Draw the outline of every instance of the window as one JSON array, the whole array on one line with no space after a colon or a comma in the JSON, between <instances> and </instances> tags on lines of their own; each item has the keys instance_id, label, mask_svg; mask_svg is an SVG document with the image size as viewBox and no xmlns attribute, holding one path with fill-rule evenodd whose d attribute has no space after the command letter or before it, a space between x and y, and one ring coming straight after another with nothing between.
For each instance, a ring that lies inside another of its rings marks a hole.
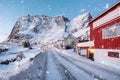
<instances>
[{"instance_id":1,"label":"window","mask_svg":"<svg viewBox=\"0 0 120 80\"><path fill-rule=\"evenodd\" d=\"M105 38L109 38L116 37L120 36L120 23L106 28L104 29L103 30L104 34L103 32L103 37Z\"/></svg>"},{"instance_id":2,"label":"window","mask_svg":"<svg viewBox=\"0 0 120 80\"><path fill-rule=\"evenodd\" d=\"M108 52L108 56L110 57L119 58L119 52Z\"/></svg>"}]
</instances>

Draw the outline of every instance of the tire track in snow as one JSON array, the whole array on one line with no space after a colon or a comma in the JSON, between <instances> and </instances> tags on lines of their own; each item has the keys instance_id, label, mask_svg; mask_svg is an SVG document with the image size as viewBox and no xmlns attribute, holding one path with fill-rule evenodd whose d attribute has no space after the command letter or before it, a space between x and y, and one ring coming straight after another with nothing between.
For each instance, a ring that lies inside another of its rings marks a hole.
<instances>
[{"instance_id":1,"label":"tire track in snow","mask_svg":"<svg viewBox=\"0 0 120 80\"><path fill-rule=\"evenodd\" d=\"M77 80L69 71L66 67L65 69L65 66L60 63L60 61L58 61L58 60L52 53L52 56L54 60L55 63L60 71L64 78L64 80Z\"/></svg>"},{"instance_id":2,"label":"tire track in snow","mask_svg":"<svg viewBox=\"0 0 120 80\"><path fill-rule=\"evenodd\" d=\"M81 70L85 72L98 80L108 80L104 78L99 75L95 74L92 73L82 67L79 66L74 63L65 57L61 55L58 53L57 52L58 55L67 61L74 65Z\"/></svg>"},{"instance_id":3,"label":"tire track in snow","mask_svg":"<svg viewBox=\"0 0 120 80\"><path fill-rule=\"evenodd\" d=\"M100 80L103 79L103 80L120 80L120 74L118 72L116 72L106 69L105 68L92 64L89 63L86 63L87 62L81 61L81 60L78 60L72 57L70 57L65 55L63 56L60 53L57 54L67 60L67 61L69 61L77 66L90 73L93 74L92 76L95 76L101 79ZM82 64L82 65L78 65L78 64ZM86 66L86 68L83 67ZM91 69L88 69L90 67ZM94 70L93 72L92 70ZM74 63L73 63L74 60ZM73 60L71 61L71 60ZM83 65L85 65L83 66ZM93 69L91 70L91 69Z\"/></svg>"},{"instance_id":4,"label":"tire track in snow","mask_svg":"<svg viewBox=\"0 0 120 80\"><path fill-rule=\"evenodd\" d=\"M69 59L73 58L71 59L77 62L81 62L80 63L86 64L95 68L96 69L104 71L110 73L117 74L115 75L120 76L120 73L109 69L109 70L101 66L96 65L92 63L88 63L84 61L76 59L73 57L64 55L65 58L66 56L67 60L69 57ZM58 53L59 55L61 54L59 53Z\"/></svg>"},{"instance_id":5,"label":"tire track in snow","mask_svg":"<svg viewBox=\"0 0 120 80\"><path fill-rule=\"evenodd\" d=\"M48 57L47 59L48 54L46 53L44 54L46 54L44 66L42 76L42 80L46 80L46 76L47 66L47 61Z\"/></svg>"},{"instance_id":6,"label":"tire track in snow","mask_svg":"<svg viewBox=\"0 0 120 80\"><path fill-rule=\"evenodd\" d=\"M66 60L60 56L56 53L55 54L53 50L53 55L55 55L55 56L62 65L76 78L76 80L100 80L96 78L95 78L84 71L80 69L70 62Z\"/></svg>"},{"instance_id":7,"label":"tire track in snow","mask_svg":"<svg viewBox=\"0 0 120 80\"><path fill-rule=\"evenodd\" d=\"M57 66L54 61L52 57L51 52L46 53L48 54L47 59L48 57L47 61L47 65L46 76L46 80L63 80L62 77L62 76L58 68L57 67Z\"/></svg>"}]
</instances>

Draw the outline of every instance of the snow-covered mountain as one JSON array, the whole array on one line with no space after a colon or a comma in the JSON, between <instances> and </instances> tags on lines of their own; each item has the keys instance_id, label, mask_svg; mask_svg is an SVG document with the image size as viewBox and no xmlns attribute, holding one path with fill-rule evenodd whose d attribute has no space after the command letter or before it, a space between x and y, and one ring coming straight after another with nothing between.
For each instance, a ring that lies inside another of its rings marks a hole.
<instances>
[{"instance_id":1,"label":"snow-covered mountain","mask_svg":"<svg viewBox=\"0 0 120 80\"><path fill-rule=\"evenodd\" d=\"M68 34L71 34L79 41L89 40L89 31L90 33L89 23L92 18L93 17L89 14L91 13L86 13L81 15L80 15L71 20L71 21L67 18L63 16L59 16L51 17L43 15L39 15L33 16L30 15L24 16L19 19L14 26L14 27L8 39L8 41L15 43L20 43L24 41L29 41L31 45L32 44L38 44L36 43L41 44L39 43L47 44L57 42L63 40L64 40L65 35L67 38ZM62 43L61 41L60 44L56 44L59 45L63 44Z\"/></svg>"},{"instance_id":2,"label":"snow-covered mountain","mask_svg":"<svg viewBox=\"0 0 120 80\"><path fill-rule=\"evenodd\" d=\"M80 15L76 17L72 20L71 20L70 24L69 33L73 35L74 37L79 38L81 39L79 40L85 40L89 39L89 31L90 33L89 22L91 21L92 17L90 14L91 13L86 13L81 15Z\"/></svg>"},{"instance_id":3,"label":"snow-covered mountain","mask_svg":"<svg viewBox=\"0 0 120 80\"><path fill-rule=\"evenodd\" d=\"M50 42L51 41L55 41L61 38L65 30L66 24L68 20L68 19L63 16L49 17L50 16L40 15L33 16L27 15L28 16L21 17L16 23L8 39L10 41L19 42L23 40L27 40L32 42L31 43L37 42L44 41L46 40Z\"/></svg>"},{"instance_id":4,"label":"snow-covered mountain","mask_svg":"<svg viewBox=\"0 0 120 80\"><path fill-rule=\"evenodd\" d=\"M6 78L10 78L9 80L17 80L12 78L14 78L13 75L15 75L18 73L22 73L22 70L29 69L31 72L31 68L28 66L31 66L35 72L35 73L36 74L32 73L29 74L33 74L33 76L29 76L34 79L34 76L37 76L37 70L39 70L39 65L36 65L36 64L40 63L37 61L41 61L43 64L40 65L41 66L45 64L46 64L46 55L44 51L47 50L52 49L53 45L58 47L59 48L63 47L63 45L61 45L64 38L63 34L71 32L69 33L73 35L74 37L76 33L79 33L78 36L83 35L81 34L86 35L84 32L84 30L89 28L88 26L89 20L90 22L91 17L89 13L85 13L85 14L79 16L70 21L69 19L63 16L59 16L51 17L43 15L39 15L33 16L29 15L21 17L15 24L13 29L7 40L0 44L0 68L1 66L0 73L0 80L7 80ZM65 43L73 43L73 41L72 40L64 40L68 42ZM34 63L32 65L32 61L36 63ZM43 67L41 70L45 70ZM19 80L23 80L25 79L21 79ZM36 80L38 80L39 79L35 79ZM69 38L71 39L71 37ZM77 42L76 40L75 42ZM21 44L22 42L22 46ZM40 74L42 74L41 72ZM39 57L36 57L37 56Z\"/></svg>"}]
</instances>

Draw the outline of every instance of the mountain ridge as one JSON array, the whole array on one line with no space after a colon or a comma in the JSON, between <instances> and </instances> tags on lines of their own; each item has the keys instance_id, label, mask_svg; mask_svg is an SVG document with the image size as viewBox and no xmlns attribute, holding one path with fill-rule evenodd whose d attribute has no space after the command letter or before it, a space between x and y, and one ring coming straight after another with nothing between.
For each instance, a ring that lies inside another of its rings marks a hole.
<instances>
[{"instance_id":1,"label":"mountain ridge","mask_svg":"<svg viewBox=\"0 0 120 80\"><path fill-rule=\"evenodd\" d=\"M36 43L40 43L44 41L53 43L54 42L58 41L59 40L64 40L64 34L67 33L71 34L77 38L84 34L80 32L86 29L86 31L84 31L85 36L86 36L86 32L90 30L86 28L89 28L89 21L91 20L92 16L91 17L90 13L87 13L80 15L71 20L70 20L67 18L61 15L59 16L52 17L44 15L38 15L32 16L30 15L24 16L19 19L18 20L15 24L11 32L11 33L8 38L8 41L17 43L21 43L24 39L24 41L28 41L32 44ZM68 32L65 31L67 30ZM77 37L76 36L77 33Z\"/></svg>"}]
</instances>

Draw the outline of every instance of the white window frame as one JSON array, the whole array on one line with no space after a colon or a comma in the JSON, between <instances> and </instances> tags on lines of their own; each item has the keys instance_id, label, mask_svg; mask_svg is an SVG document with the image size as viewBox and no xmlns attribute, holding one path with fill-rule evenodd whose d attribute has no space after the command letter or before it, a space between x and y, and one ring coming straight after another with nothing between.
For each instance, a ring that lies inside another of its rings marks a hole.
<instances>
[{"instance_id":1,"label":"white window frame","mask_svg":"<svg viewBox=\"0 0 120 80\"><path fill-rule=\"evenodd\" d=\"M116 25L120 25L120 23L116 23L118 24L115 24L111 26L107 27L103 29L102 30L102 39L107 39L111 38L120 37L120 34L115 36L106 37L105 34L105 29L111 27L115 26Z\"/></svg>"}]
</instances>

